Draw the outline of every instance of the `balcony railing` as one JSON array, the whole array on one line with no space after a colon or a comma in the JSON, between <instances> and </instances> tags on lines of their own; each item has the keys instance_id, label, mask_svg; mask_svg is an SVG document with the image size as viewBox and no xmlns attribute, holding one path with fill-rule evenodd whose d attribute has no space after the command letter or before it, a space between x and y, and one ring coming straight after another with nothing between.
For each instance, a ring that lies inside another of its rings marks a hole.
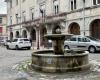
<instances>
[{"instance_id":1,"label":"balcony railing","mask_svg":"<svg viewBox=\"0 0 100 80\"><path fill-rule=\"evenodd\" d=\"M24 27L27 27L39 24L52 23L62 21L66 19L66 14L68 13L64 12L62 13L61 13L54 15L56 14L51 14L44 17L40 17L33 20L24 21L24 22L16 24L10 25L8 27L12 26L21 25Z\"/></svg>"}]
</instances>

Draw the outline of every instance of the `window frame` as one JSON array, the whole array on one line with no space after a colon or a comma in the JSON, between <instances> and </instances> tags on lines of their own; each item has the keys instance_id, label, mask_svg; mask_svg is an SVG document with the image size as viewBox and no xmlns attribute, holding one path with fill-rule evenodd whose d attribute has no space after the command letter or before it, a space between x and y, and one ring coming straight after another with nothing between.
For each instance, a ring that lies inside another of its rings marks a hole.
<instances>
[{"instance_id":1,"label":"window frame","mask_svg":"<svg viewBox=\"0 0 100 80\"><path fill-rule=\"evenodd\" d=\"M77 9L77 0L70 0L70 10L72 11Z\"/></svg>"},{"instance_id":2,"label":"window frame","mask_svg":"<svg viewBox=\"0 0 100 80\"><path fill-rule=\"evenodd\" d=\"M96 5L100 5L100 4L99 0L92 0L93 5L95 6Z\"/></svg>"},{"instance_id":3,"label":"window frame","mask_svg":"<svg viewBox=\"0 0 100 80\"><path fill-rule=\"evenodd\" d=\"M58 14L59 14L59 8L60 10L59 6L60 8L59 1L60 0L53 0L53 11L55 15Z\"/></svg>"},{"instance_id":4,"label":"window frame","mask_svg":"<svg viewBox=\"0 0 100 80\"><path fill-rule=\"evenodd\" d=\"M4 18L0 17L0 24L2 24L3 20L3 19Z\"/></svg>"},{"instance_id":5,"label":"window frame","mask_svg":"<svg viewBox=\"0 0 100 80\"><path fill-rule=\"evenodd\" d=\"M30 20L34 20L34 7L31 7L29 11L30 15Z\"/></svg>"},{"instance_id":6,"label":"window frame","mask_svg":"<svg viewBox=\"0 0 100 80\"><path fill-rule=\"evenodd\" d=\"M22 21L25 22L26 20L26 11L23 11L22 14Z\"/></svg>"},{"instance_id":7,"label":"window frame","mask_svg":"<svg viewBox=\"0 0 100 80\"><path fill-rule=\"evenodd\" d=\"M16 4L17 6L19 2L17 1L19 0L16 0Z\"/></svg>"},{"instance_id":8,"label":"window frame","mask_svg":"<svg viewBox=\"0 0 100 80\"><path fill-rule=\"evenodd\" d=\"M40 14L42 17L43 19L46 15L46 6L45 2L41 3L40 2L39 8Z\"/></svg>"}]
</instances>

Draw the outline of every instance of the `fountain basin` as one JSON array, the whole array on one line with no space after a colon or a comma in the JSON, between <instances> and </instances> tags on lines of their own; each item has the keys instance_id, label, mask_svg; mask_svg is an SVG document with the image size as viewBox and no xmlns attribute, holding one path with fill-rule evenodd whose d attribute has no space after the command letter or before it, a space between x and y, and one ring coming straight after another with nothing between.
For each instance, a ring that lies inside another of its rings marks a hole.
<instances>
[{"instance_id":1,"label":"fountain basin","mask_svg":"<svg viewBox=\"0 0 100 80\"><path fill-rule=\"evenodd\" d=\"M90 65L88 61L89 61L88 58L88 53L75 54L67 53L63 55L55 55L53 52L55 51L51 50L41 50L33 52L32 57L32 67L36 70L37 70L45 72L52 72L50 73L59 72L64 72L73 71L88 70L90 67Z\"/></svg>"},{"instance_id":2,"label":"fountain basin","mask_svg":"<svg viewBox=\"0 0 100 80\"><path fill-rule=\"evenodd\" d=\"M48 39L55 40L65 40L65 37L67 39L71 37L73 35L71 34L50 34L43 36Z\"/></svg>"}]
</instances>

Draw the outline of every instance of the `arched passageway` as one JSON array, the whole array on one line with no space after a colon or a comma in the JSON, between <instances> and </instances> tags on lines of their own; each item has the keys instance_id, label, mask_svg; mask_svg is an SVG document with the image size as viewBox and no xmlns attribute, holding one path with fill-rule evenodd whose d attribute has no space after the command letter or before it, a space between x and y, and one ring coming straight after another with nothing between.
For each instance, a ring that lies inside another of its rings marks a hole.
<instances>
[{"instance_id":1,"label":"arched passageway","mask_svg":"<svg viewBox=\"0 0 100 80\"><path fill-rule=\"evenodd\" d=\"M10 39L12 42L13 38L13 32L10 32Z\"/></svg>"},{"instance_id":2,"label":"arched passageway","mask_svg":"<svg viewBox=\"0 0 100 80\"><path fill-rule=\"evenodd\" d=\"M71 23L73 24L70 24L69 29L69 33L72 34L76 35L80 35L80 28L79 24L75 23Z\"/></svg>"},{"instance_id":3,"label":"arched passageway","mask_svg":"<svg viewBox=\"0 0 100 80\"><path fill-rule=\"evenodd\" d=\"M19 31L16 31L16 38L19 38Z\"/></svg>"},{"instance_id":4,"label":"arched passageway","mask_svg":"<svg viewBox=\"0 0 100 80\"><path fill-rule=\"evenodd\" d=\"M25 30L23 30L22 34L23 38L27 38L27 31Z\"/></svg>"},{"instance_id":5,"label":"arched passageway","mask_svg":"<svg viewBox=\"0 0 100 80\"><path fill-rule=\"evenodd\" d=\"M100 19L98 19L94 20L92 23L91 21L90 28L90 36L100 39Z\"/></svg>"},{"instance_id":6,"label":"arched passageway","mask_svg":"<svg viewBox=\"0 0 100 80\"><path fill-rule=\"evenodd\" d=\"M36 41L36 33L35 29L31 29L30 36L30 37L32 41Z\"/></svg>"}]
</instances>

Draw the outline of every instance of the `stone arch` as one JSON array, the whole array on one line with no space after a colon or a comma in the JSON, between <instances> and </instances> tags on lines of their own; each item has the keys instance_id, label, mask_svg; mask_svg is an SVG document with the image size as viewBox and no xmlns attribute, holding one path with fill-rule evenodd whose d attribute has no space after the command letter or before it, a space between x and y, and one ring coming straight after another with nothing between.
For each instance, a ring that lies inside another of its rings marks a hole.
<instances>
[{"instance_id":1,"label":"stone arch","mask_svg":"<svg viewBox=\"0 0 100 80\"><path fill-rule=\"evenodd\" d=\"M13 32L10 32L10 39L12 42L13 38Z\"/></svg>"},{"instance_id":2,"label":"stone arch","mask_svg":"<svg viewBox=\"0 0 100 80\"><path fill-rule=\"evenodd\" d=\"M19 31L16 31L16 38L19 38Z\"/></svg>"},{"instance_id":3,"label":"stone arch","mask_svg":"<svg viewBox=\"0 0 100 80\"><path fill-rule=\"evenodd\" d=\"M90 24L90 29L89 27L90 32L90 36L100 39L100 19L97 19L93 20Z\"/></svg>"},{"instance_id":4,"label":"stone arch","mask_svg":"<svg viewBox=\"0 0 100 80\"><path fill-rule=\"evenodd\" d=\"M33 27L30 32L30 37L32 41L36 41L36 31Z\"/></svg>"},{"instance_id":5,"label":"stone arch","mask_svg":"<svg viewBox=\"0 0 100 80\"><path fill-rule=\"evenodd\" d=\"M25 30L23 30L22 34L23 38L27 38L27 31Z\"/></svg>"},{"instance_id":6,"label":"stone arch","mask_svg":"<svg viewBox=\"0 0 100 80\"><path fill-rule=\"evenodd\" d=\"M70 24L68 30L69 33L72 34L76 35L80 35L80 27L78 23L77 23L74 22Z\"/></svg>"}]
</instances>

